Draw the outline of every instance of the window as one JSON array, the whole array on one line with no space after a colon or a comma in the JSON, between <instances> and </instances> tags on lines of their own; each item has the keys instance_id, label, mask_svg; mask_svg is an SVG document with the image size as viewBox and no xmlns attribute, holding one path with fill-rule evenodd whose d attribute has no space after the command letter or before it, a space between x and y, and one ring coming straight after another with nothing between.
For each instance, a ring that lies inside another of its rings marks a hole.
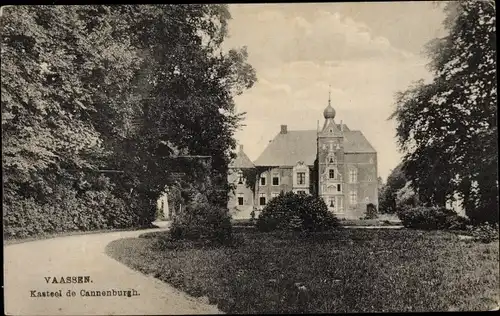
<instances>
[{"instance_id":1,"label":"window","mask_svg":"<svg viewBox=\"0 0 500 316\"><path fill-rule=\"evenodd\" d=\"M279 174L273 174L272 183L273 186L278 186L279 184L279 179L280 181Z\"/></svg>"},{"instance_id":2,"label":"window","mask_svg":"<svg viewBox=\"0 0 500 316\"><path fill-rule=\"evenodd\" d=\"M355 169L351 169L349 172L349 179L351 183L353 183L357 182L357 170Z\"/></svg>"},{"instance_id":3,"label":"window","mask_svg":"<svg viewBox=\"0 0 500 316\"><path fill-rule=\"evenodd\" d=\"M298 190L297 193L298 194L306 194L306 191L302 190Z\"/></svg>"},{"instance_id":4,"label":"window","mask_svg":"<svg viewBox=\"0 0 500 316\"><path fill-rule=\"evenodd\" d=\"M329 158L329 163L334 163L334 161L332 157Z\"/></svg>"},{"instance_id":5,"label":"window","mask_svg":"<svg viewBox=\"0 0 500 316\"><path fill-rule=\"evenodd\" d=\"M337 191L339 192L343 191L341 189L341 184L337 184Z\"/></svg>"},{"instance_id":6,"label":"window","mask_svg":"<svg viewBox=\"0 0 500 316\"><path fill-rule=\"evenodd\" d=\"M298 172L297 175L297 183L300 185L305 184L305 172Z\"/></svg>"},{"instance_id":7,"label":"window","mask_svg":"<svg viewBox=\"0 0 500 316\"><path fill-rule=\"evenodd\" d=\"M341 213L343 210L343 200L344 199L340 198L338 200L338 208Z\"/></svg>"},{"instance_id":8,"label":"window","mask_svg":"<svg viewBox=\"0 0 500 316\"><path fill-rule=\"evenodd\" d=\"M262 205L260 206L266 205L266 197L265 193L261 193L259 199L259 205Z\"/></svg>"},{"instance_id":9,"label":"window","mask_svg":"<svg viewBox=\"0 0 500 316\"><path fill-rule=\"evenodd\" d=\"M335 177L335 173L334 169L330 169L329 172L329 178L332 179Z\"/></svg>"},{"instance_id":10,"label":"window","mask_svg":"<svg viewBox=\"0 0 500 316\"><path fill-rule=\"evenodd\" d=\"M354 205L357 203L357 193L355 191L351 191L350 196L350 202L353 206Z\"/></svg>"},{"instance_id":11,"label":"window","mask_svg":"<svg viewBox=\"0 0 500 316\"><path fill-rule=\"evenodd\" d=\"M335 203L334 198L330 198L329 203L328 207L329 206L331 208L335 208Z\"/></svg>"},{"instance_id":12,"label":"window","mask_svg":"<svg viewBox=\"0 0 500 316\"><path fill-rule=\"evenodd\" d=\"M243 184L243 173L244 172L240 171L238 173L238 184Z\"/></svg>"},{"instance_id":13,"label":"window","mask_svg":"<svg viewBox=\"0 0 500 316\"><path fill-rule=\"evenodd\" d=\"M266 184L266 176L261 176L260 180L260 184L261 186L265 186Z\"/></svg>"},{"instance_id":14,"label":"window","mask_svg":"<svg viewBox=\"0 0 500 316\"><path fill-rule=\"evenodd\" d=\"M244 199L243 194L239 193L241 194L238 194L238 205L240 205L240 206L244 204Z\"/></svg>"}]
</instances>

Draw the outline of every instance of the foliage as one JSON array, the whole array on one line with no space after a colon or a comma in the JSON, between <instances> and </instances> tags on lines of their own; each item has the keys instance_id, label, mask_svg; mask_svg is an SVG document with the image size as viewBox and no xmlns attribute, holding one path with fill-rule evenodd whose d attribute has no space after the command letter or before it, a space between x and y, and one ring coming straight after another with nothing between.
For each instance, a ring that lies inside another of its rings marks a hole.
<instances>
[{"instance_id":1,"label":"foliage","mask_svg":"<svg viewBox=\"0 0 500 316\"><path fill-rule=\"evenodd\" d=\"M175 240L181 239L198 241L200 240L208 242L206 243L226 244L232 241L231 229L232 231L231 218L226 209L217 206L209 203L205 195L198 193L190 204L174 218L170 230L170 236Z\"/></svg>"},{"instance_id":2,"label":"foliage","mask_svg":"<svg viewBox=\"0 0 500 316\"><path fill-rule=\"evenodd\" d=\"M499 223L492 224L486 223L481 224L473 226L468 224L467 229L468 234L472 236L477 240L481 242L486 243L494 242L499 240Z\"/></svg>"},{"instance_id":3,"label":"foliage","mask_svg":"<svg viewBox=\"0 0 500 316\"><path fill-rule=\"evenodd\" d=\"M130 227L138 222L138 215L120 199L113 196L109 182L102 188L91 182L87 190L79 192L71 187L70 183L61 183L52 187L50 197L44 201L34 197L26 198L10 195L4 200L4 238L20 238L72 231L86 231L110 228L121 228ZM102 177L98 179L106 183L105 178Z\"/></svg>"},{"instance_id":4,"label":"foliage","mask_svg":"<svg viewBox=\"0 0 500 316\"><path fill-rule=\"evenodd\" d=\"M376 206L372 203L368 203L370 204L367 204L367 209L365 214L364 219L375 219L378 217L377 212L378 214Z\"/></svg>"},{"instance_id":5,"label":"foliage","mask_svg":"<svg viewBox=\"0 0 500 316\"><path fill-rule=\"evenodd\" d=\"M173 172L186 172L186 182L202 181L201 172L214 180L213 199L224 206L227 198L227 165L231 157L231 150L235 147L234 132L240 125L242 115L235 111L233 97L251 87L255 79L255 71L246 61L248 56L245 48L222 53L221 46L227 32L227 22L230 16L226 5L194 5L145 5L23 6L9 7L2 16L2 131L4 192L10 202L3 205L10 213L19 211L19 205L26 203L32 206L26 216L32 216L31 222L43 214L54 213L39 206L58 201L52 190L61 182L68 186L68 194L75 196L74 206L88 203L82 190L70 193L75 177L84 176L91 182L100 176L99 169L116 169L124 173L106 173L111 192L103 191L116 205L110 225L144 225L154 220L157 199L168 186L176 185ZM208 170L204 161L179 160L178 155L203 155L211 157ZM134 221L119 219L118 212L134 215ZM54 205L57 214L63 205ZM105 218L108 210L101 209Z\"/></svg>"},{"instance_id":6,"label":"foliage","mask_svg":"<svg viewBox=\"0 0 500 316\"><path fill-rule=\"evenodd\" d=\"M239 247L209 249L177 248L166 251L155 247L156 241L162 237L125 239L115 241L107 247L107 253L121 262L148 275L152 275L196 297L207 297L210 304L216 305L222 312L229 314L285 314L306 313L310 314L427 312L456 310L465 311L491 310L497 304L499 281L499 244L468 243L459 241L457 236L439 231L426 232L406 229L346 229L310 234L306 237L291 233L263 233L242 228L233 232L245 240ZM307 297L297 298L300 291L307 293Z\"/></svg>"},{"instance_id":7,"label":"foliage","mask_svg":"<svg viewBox=\"0 0 500 316\"><path fill-rule=\"evenodd\" d=\"M267 167L257 167L253 168L245 168L241 170L242 174L246 187L250 188L254 194L257 186L257 182L259 181L259 177L262 173L268 169Z\"/></svg>"},{"instance_id":8,"label":"foliage","mask_svg":"<svg viewBox=\"0 0 500 316\"><path fill-rule=\"evenodd\" d=\"M428 83L421 81L397 95L397 108L391 117L397 119L397 136L400 147L405 153L403 164L403 171L415 188L422 202L427 205L445 206L446 202L456 191L464 201L463 205L469 218L477 223L486 221L495 222L499 221L498 202L497 95L496 78L496 9L493 1L481 1L463 0L448 3L446 7L447 17L445 27L449 31L447 36L432 41L428 46L428 52L431 59L430 67L434 73L434 79Z\"/></svg>"},{"instance_id":9,"label":"foliage","mask_svg":"<svg viewBox=\"0 0 500 316\"><path fill-rule=\"evenodd\" d=\"M409 208L416 207L420 205L420 203L418 195L413 189L411 185L411 181L410 181L405 184L405 186L400 189L396 192L396 197L395 202L396 208L396 212Z\"/></svg>"},{"instance_id":10,"label":"foliage","mask_svg":"<svg viewBox=\"0 0 500 316\"><path fill-rule=\"evenodd\" d=\"M309 231L318 231L331 229L339 225L338 220L332 213L328 212L327 206L320 197L298 193L289 192L283 193L269 201L259 216L256 225L260 231L286 230Z\"/></svg>"},{"instance_id":11,"label":"foliage","mask_svg":"<svg viewBox=\"0 0 500 316\"><path fill-rule=\"evenodd\" d=\"M404 187L408 181L402 169L402 165L400 163L396 168L392 170L387 179L387 183L379 187L379 209L381 213L391 214L395 214L397 210L396 199L397 201L397 192Z\"/></svg>"},{"instance_id":12,"label":"foliage","mask_svg":"<svg viewBox=\"0 0 500 316\"><path fill-rule=\"evenodd\" d=\"M458 230L464 229L468 223L467 219L458 215L455 211L445 208L420 206L418 207L410 208L398 211L398 216L402 222L403 225L408 228L424 229L429 230L437 229L439 230L443 229Z\"/></svg>"}]
</instances>

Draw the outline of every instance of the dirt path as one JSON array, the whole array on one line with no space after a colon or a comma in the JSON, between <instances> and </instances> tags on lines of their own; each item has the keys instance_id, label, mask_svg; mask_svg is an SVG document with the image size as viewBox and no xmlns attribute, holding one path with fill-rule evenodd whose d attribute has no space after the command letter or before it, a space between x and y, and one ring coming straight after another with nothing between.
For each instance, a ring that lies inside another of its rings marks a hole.
<instances>
[{"instance_id":1,"label":"dirt path","mask_svg":"<svg viewBox=\"0 0 500 316\"><path fill-rule=\"evenodd\" d=\"M4 246L4 312L8 315L133 315L172 314L211 314L220 313L216 307L197 300L152 277L146 276L123 265L105 254L105 246L113 240L138 236L145 231L132 231L62 237ZM96 297L82 296L87 291L98 291L96 290L113 291L136 291L137 296L114 296ZM53 283L52 277L59 278L69 276L89 276L92 283L73 284ZM31 297L45 291L61 293L63 297ZM74 297L67 297L67 291L76 293ZM49 283L45 280L50 277ZM155 231L159 229L147 230Z\"/></svg>"}]
</instances>

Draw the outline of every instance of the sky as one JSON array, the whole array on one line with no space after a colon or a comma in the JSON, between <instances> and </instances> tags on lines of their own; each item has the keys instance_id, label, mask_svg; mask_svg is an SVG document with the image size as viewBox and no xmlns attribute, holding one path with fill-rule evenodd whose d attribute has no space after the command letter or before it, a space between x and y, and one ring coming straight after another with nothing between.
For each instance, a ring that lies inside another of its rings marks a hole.
<instances>
[{"instance_id":1,"label":"sky","mask_svg":"<svg viewBox=\"0 0 500 316\"><path fill-rule=\"evenodd\" d=\"M331 102L336 111L336 123L341 121L352 130L360 130L378 152L378 174L385 180L392 169L400 162L402 155L398 150L395 135L396 122L387 119L395 108L394 97L396 92L405 90L413 82L420 79L430 80L432 76L427 67L429 61L423 51L425 44L432 39L446 35L442 23L445 17L442 8L431 2L360 2L352 3L234 4L228 6L232 16L229 25L229 37L225 43L225 48L236 48L246 46L249 54L248 62L256 69L257 81L253 87L235 98L237 112L246 112L245 126L234 135L250 159L255 160L280 130L280 125L287 125L289 130L311 130L324 123L323 111L327 104L331 85Z\"/></svg>"}]
</instances>

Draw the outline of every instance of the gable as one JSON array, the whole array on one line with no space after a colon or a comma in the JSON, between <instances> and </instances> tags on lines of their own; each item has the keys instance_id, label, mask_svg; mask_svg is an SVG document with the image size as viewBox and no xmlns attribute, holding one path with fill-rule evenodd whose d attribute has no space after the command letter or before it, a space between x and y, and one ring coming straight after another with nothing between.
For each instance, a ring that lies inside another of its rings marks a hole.
<instances>
[{"instance_id":1,"label":"gable","mask_svg":"<svg viewBox=\"0 0 500 316\"><path fill-rule=\"evenodd\" d=\"M255 166L245 153L241 150L237 153L237 154L236 158L229 164L229 168L236 169L254 168Z\"/></svg>"}]
</instances>

